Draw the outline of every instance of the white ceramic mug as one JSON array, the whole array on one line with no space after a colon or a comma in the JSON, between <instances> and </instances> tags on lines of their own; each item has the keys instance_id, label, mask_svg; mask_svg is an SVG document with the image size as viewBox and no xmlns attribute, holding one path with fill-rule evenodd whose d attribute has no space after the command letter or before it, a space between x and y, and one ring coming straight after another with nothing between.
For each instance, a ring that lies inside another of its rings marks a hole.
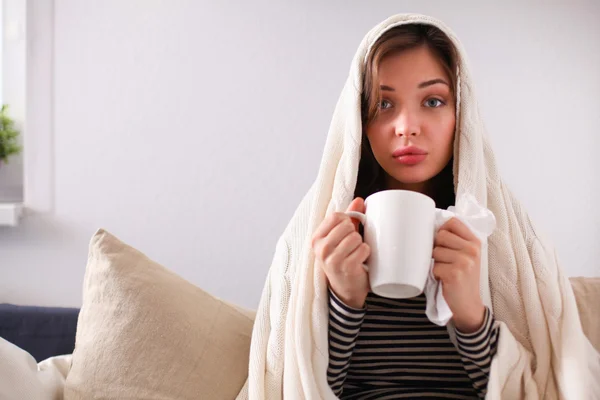
<instances>
[{"instance_id":1,"label":"white ceramic mug","mask_svg":"<svg viewBox=\"0 0 600 400\"><path fill-rule=\"evenodd\" d=\"M401 190L386 190L371 195L365 200L366 214L350 211L345 214L358 220L364 225L364 241L371 247L371 254L366 262L372 293L389 298L409 298L417 296L423 292L431 266L435 227L436 208L433 199L417 192Z\"/></svg>"}]
</instances>

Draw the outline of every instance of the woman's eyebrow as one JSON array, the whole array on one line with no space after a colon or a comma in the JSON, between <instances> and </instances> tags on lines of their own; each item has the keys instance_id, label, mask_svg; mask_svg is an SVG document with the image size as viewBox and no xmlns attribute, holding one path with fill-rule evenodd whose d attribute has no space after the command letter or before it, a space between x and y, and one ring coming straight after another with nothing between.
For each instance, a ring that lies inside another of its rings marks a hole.
<instances>
[{"instance_id":1,"label":"woman's eyebrow","mask_svg":"<svg viewBox=\"0 0 600 400\"><path fill-rule=\"evenodd\" d=\"M440 78L436 78L431 80L425 81L419 84L418 87L420 89L428 87L437 84L444 84L448 86L449 88L449 83L445 80ZM380 85L380 90L383 91L388 91L393 92L396 90L392 87L387 85Z\"/></svg>"},{"instance_id":2,"label":"woman's eyebrow","mask_svg":"<svg viewBox=\"0 0 600 400\"><path fill-rule=\"evenodd\" d=\"M432 85L437 84L444 84L448 86L449 87L450 85L444 79L438 78L436 79L434 79L423 82L418 85L419 90L420 89L425 88Z\"/></svg>"}]
</instances>

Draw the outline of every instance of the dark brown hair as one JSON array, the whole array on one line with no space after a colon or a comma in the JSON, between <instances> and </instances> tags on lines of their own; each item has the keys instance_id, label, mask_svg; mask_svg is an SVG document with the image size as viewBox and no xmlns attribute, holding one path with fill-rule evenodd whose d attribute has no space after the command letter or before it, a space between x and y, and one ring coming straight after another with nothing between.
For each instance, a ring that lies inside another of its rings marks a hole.
<instances>
[{"instance_id":1,"label":"dark brown hair","mask_svg":"<svg viewBox=\"0 0 600 400\"><path fill-rule=\"evenodd\" d=\"M361 154L355 196L365 198L371 194L385 189L385 173L374 157L370 144L366 135L366 127L378 116L381 97L378 75L379 65L385 57L405 50L422 46L427 46L439 60L451 81L451 87L455 96L457 83L456 70L456 53L455 48L446 34L434 26L422 24L408 24L395 27L385 32L374 44L367 58L363 80L363 89L361 97L361 115L363 131ZM448 164L436 177L436 194L434 199L438 208L446 208L454 203L454 191L452 169L453 159Z\"/></svg>"}]
</instances>

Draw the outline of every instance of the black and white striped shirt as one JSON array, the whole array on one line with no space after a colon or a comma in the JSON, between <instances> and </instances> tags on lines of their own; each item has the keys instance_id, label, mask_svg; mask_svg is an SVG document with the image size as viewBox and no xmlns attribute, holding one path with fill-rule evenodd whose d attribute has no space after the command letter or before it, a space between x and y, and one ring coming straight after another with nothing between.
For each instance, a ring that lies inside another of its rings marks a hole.
<instances>
[{"instance_id":1,"label":"black and white striped shirt","mask_svg":"<svg viewBox=\"0 0 600 400\"><path fill-rule=\"evenodd\" d=\"M431 399L447 398L452 399L485 398L491 361L496 352L499 330L492 313L486 308L485 322L478 331L471 334L464 334L456 330L457 347L452 343L446 327L441 327L430 322L425 315L426 300L424 295L409 299L390 299L369 293L364 310L348 307L330 291L328 382L335 394L342 399L403 399L408 398Z\"/></svg>"}]
</instances>

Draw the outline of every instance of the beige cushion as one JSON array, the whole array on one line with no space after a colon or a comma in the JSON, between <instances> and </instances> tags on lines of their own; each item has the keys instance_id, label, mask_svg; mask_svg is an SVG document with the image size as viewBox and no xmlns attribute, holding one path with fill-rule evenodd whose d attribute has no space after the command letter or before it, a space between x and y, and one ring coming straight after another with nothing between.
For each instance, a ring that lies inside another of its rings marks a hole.
<instances>
[{"instance_id":1,"label":"beige cushion","mask_svg":"<svg viewBox=\"0 0 600 400\"><path fill-rule=\"evenodd\" d=\"M600 277L596 278L576 277L570 279L575 296L583 330L590 341L595 348L600 352Z\"/></svg>"},{"instance_id":2,"label":"beige cushion","mask_svg":"<svg viewBox=\"0 0 600 400\"><path fill-rule=\"evenodd\" d=\"M77 326L76 345L65 387L65 400L84 399L233 399L242 387L247 376L250 340L254 313L241 310L214 297L176 275L101 229L92 237L83 290L83 302Z\"/></svg>"}]
</instances>

